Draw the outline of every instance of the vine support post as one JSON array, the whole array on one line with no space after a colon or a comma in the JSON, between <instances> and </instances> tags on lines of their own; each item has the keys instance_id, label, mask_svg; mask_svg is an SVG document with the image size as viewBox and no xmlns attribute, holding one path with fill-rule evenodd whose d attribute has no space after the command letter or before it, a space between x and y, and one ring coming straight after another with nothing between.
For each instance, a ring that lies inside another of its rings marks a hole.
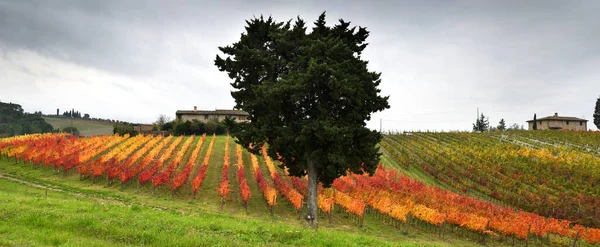
<instances>
[{"instance_id":1,"label":"vine support post","mask_svg":"<svg viewBox=\"0 0 600 247\"><path fill-rule=\"evenodd\" d=\"M224 206L225 202L224 197L221 197L220 210L221 211L223 211L224 210Z\"/></svg>"},{"instance_id":2,"label":"vine support post","mask_svg":"<svg viewBox=\"0 0 600 247\"><path fill-rule=\"evenodd\" d=\"M529 242L529 238L531 231L531 224L529 224L528 229L527 235L525 240L526 242L525 241L525 246L527 247Z\"/></svg>"},{"instance_id":3,"label":"vine support post","mask_svg":"<svg viewBox=\"0 0 600 247\"><path fill-rule=\"evenodd\" d=\"M485 245L486 245L486 232L489 228L490 222L490 220L488 220L484 231L482 237L482 244Z\"/></svg>"}]
</instances>

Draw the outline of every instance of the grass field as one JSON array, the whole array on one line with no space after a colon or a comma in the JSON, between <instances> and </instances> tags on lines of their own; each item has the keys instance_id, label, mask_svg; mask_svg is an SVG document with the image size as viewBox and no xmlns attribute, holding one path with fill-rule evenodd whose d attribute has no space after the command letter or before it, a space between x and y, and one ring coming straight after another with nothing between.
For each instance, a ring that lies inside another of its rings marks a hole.
<instances>
[{"instance_id":1,"label":"grass field","mask_svg":"<svg viewBox=\"0 0 600 247\"><path fill-rule=\"evenodd\" d=\"M84 136L98 135L111 134L113 133L113 124L105 122L89 120L77 119L73 119L72 126L79 130L80 134ZM62 129L66 127L71 127L71 118L62 118L44 117L45 121L52 125L54 129Z\"/></svg>"},{"instance_id":2,"label":"grass field","mask_svg":"<svg viewBox=\"0 0 600 247\"><path fill-rule=\"evenodd\" d=\"M241 204L235 177L236 168L230 169L230 179L233 192L221 211L220 198L216 189L219 185L222 166L224 137L218 136L216 143L205 180L197 197L193 199L188 188L183 188L172 197L169 189L165 185L154 190L150 183L139 187L133 183L122 186L117 183L108 185L102 180L95 183L89 180L80 181L79 175L56 173L50 168L20 163L16 165L14 159L0 159L0 241L0 245L17 246L78 246L82 245L103 246L109 245L188 246L335 246L475 246L479 240L479 235L466 232L458 234L445 233L441 238L435 232L418 225L406 225L403 231L389 226L374 214L365 214L364 225L360 227L341 210L335 210L330 220L322 216L318 232L305 229L299 215L285 199L279 197L272 216L252 177L248 153L243 157L247 176L252 192L247 214ZM232 142L230 150L230 160L235 159L235 148ZM266 167L261 159L261 169L266 173ZM491 242L492 246L505 246L498 242ZM199 157L204 157L205 148ZM208 137L204 145L208 145Z\"/></svg>"}]
</instances>

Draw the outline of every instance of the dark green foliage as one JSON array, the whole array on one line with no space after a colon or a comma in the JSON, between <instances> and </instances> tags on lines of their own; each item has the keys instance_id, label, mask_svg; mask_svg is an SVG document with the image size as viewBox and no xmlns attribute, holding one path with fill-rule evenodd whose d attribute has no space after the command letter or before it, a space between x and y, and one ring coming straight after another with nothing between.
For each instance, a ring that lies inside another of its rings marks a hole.
<instances>
[{"instance_id":1,"label":"dark green foliage","mask_svg":"<svg viewBox=\"0 0 600 247\"><path fill-rule=\"evenodd\" d=\"M76 127L66 127L62 129L61 132L68 133L70 133L76 136L79 136L80 134L80 133Z\"/></svg>"},{"instance_id":2,"label":"dark green foliage","mask_svg":"<svg viewBox=\"0 0 600 247\"><path fill-rule=\"evenodd\" d=\"M533 123L533 130L537 130L537 119L536 114L534 114Z\"/></svg>"},{"instance_id":3,"label":"dark green foliage","mask_svg":"<svg viewBox=\"0 0 600 247\"><path fill-rule=\"evenodd\" d=\"M173 135L179 136L180 135L186 135L190 134L191 121L186 121L184 122L179 122L175 124L173 131Z\"/></svg>"},{"instance_id":4,"label":"dark green foliage","mask_svg":"<svg viewBox=\"0 0 600 247\"><path fill-rule=\"evenodd\" d=\"M170 121L172 122L167 122L163 124L160 128L162 131L172 131L174 128L175 121Z\"/></svg>"},{"instance_id":5,"label":"dark green foliage","mask_svg":"<svg viewBox=\"0 0 600 247\"><path fill-rule=\"evenodd\" d=\"M41 116L41 112L37 112L33 114L25 113L21 106L17 104L0 102L0 137L12 136L25 134L53 132L53 127L44 120Z\"/></svg>"},{"instance_id":6,"label":"dark green foliage","mask_svg":"<svg viewBox=\"0 0 600 247\"><path fill-rule=\"evenodd\" d=\"M130 136L134 136L137 135L137 131L135 131L133 124L120 122L118 122L113 125L113 133L116 134L122 135L129 134Z\"/></svg>"},{"instance_id":7,"label":"dark green foliage","mask_svg":"<svg viewBox=\"0 0 600 247\"><path fill-rule=\"evenodd\" d=\"M81 112L77 111L76 112L73 108L72 110L63 112L62 116L65 117L80 118L86 119L90 119L90 115L86 113L82 116ZM58 114L58 108L57 110L57 116Z\"/></svg>"},{"instance_id":8,"label":"dark green foliage","mask_svg":"<svg viewBox=\"0 0 600 247\"><path fill-rule=\"evenodd\" d=\"M173 123L173 135L200 135L205 134L211 135L213 134L222 135L226 133L226 127L224 122L210 121L207 124L195 119L191 121L183 121L177 120L169 123Z\"/></svg>"},{"instance_id":9,"label":"dark green foliage","mask_svg":"<svg viewBox=\"0 0 600 247\"><path fill-rule=\"evenodd\" d=\"M599 130L600 128L600 97L599 97L596 102L595 110L593 115L594 121L594 123Z\"/></svg>"},{"instance_id":10,"label":"dark green foliage","mask_svg":"<svg viewBox=\"0 0 600 247\"><path fill-rule=\"evenodd\" d=\"M499 122L498 127L497 125L497 129L502 131L506 129L506 124L504 119L501 119Z\"/></svg>"},{"instance_id":11,"label":"dark green foliage","mask_svg":"<svg viewBox=\"0 0 600 247\"><path fill-rule=\"evenodd\" d=\"M206 124L196 119L194 119L191 121L190 128L190 132L199 135L205 133L206 133Z\"/></svg>"},{"instance_id":12,"label":"dark green foliage","mask_svg":"<svg viewBox=\"0 0 600 247\"><path fill-rule=\"evenodd\" d=\"M364 172L371 174L376 170L380 155L376 146L382 137L379 133L368 129L365 122L370 119L371 113L389 108L388 97L379 96L380 73L367 71L367 61L361 60L361 54L367 45L365 41L369 33L364 27L350 27L350 22L341 21L335 26L326 26L323 12L310 33L306 32L305 22L299 18L294 22L277 22L270 17L266 20L262 17L249 20L239 41L231 45L219 48L226 58L216 57L215 64L220 70L227 72L235 89L232 94L236 102L236 108L248 112L251 121L230 126L231 134L238 138L238 142L247 148L251 143L254 148L251 152L258 152L257 148L267 143L269 156L280 161L294 177L307 175L307 162L315 162L317 179L327 187L338 177L346 174L348 170L360 174Z\"/></svg>"},{"instance_id":13,"label":"dark green foliage","mask_svg":"<svg viewBox=\"0 0 600 247\"><path fill-rule=\"evenodd\" d=\"M481 113L480 117L475 121L477 122L473 124L473 131L476 132L483 132L488 131L489 127L489 119L485 117L483 113Z\"/></svg>"}]
</instances>

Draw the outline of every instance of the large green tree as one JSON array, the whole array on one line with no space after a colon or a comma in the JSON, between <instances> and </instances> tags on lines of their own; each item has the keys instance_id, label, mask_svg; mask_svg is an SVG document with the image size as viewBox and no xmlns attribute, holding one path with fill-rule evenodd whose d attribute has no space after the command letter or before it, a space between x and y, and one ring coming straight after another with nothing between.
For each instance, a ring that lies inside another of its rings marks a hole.
<instances>
[{"instance_id":1,"label":"large green tree","mask_svg":"<svg viewBox=\"0 0 600 247\"><path fill-rule=\"evenodd\" d=\"M311 227L317 228L317 183L322 182L324 186L330 186L334 180L350 171L357 174L367 173L372 175L378 165L380 154L376 146L383 136L377 132L366 128L366 122L374 112L389 108L388 97L379 96L380 74L368 70L366 61L361 58L369 32L363 27L350 27L350 23L343 20L333 26L326 26L325 12L318 17L309 33L304 21L298 17L294 22L278 22L271 18L254 18L248 21L239 41L219 49L226 57L216 56L215 64L221 71L225 71L233 81L231 84L235 90L231 93L235 100L237 108L249 113L249 122L230 125L231 134L237 138L240 144L257 153L260 146L267 144L269 156L280 161L281 166L287 167L291 176L308 176L307 221Z\"/></svg>"},{"instance_id":2,"label":"large green tree","mask_svg":"<svg viewBox=\"0 0 600 247\"><path fill-rule=\"evenodd\" d=\"M599 130L600 128L600 96L597 100L594 113L593 115L594 121L594 123Z\"/></svg>"}]
</instances>

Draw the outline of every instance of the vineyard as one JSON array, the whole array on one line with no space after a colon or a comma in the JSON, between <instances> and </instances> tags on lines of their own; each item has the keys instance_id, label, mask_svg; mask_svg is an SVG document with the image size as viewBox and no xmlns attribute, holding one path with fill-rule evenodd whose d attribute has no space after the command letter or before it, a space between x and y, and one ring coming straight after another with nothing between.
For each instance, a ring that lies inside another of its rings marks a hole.
<instances>
[{"instance_id":1,"label":"vineyard","mask_svg":"<svg viewBox=\"0 0 600 247\"><path fill-rule=\"evenodd\" d=\"M449 235L470 236L480 242L556 245L576 244L581 245L600 245L600 188L600 145L594 139L600 138L597 133L541 132L522 132L474 134L468 133L414 133L386 136L381 144L384 157L393 160L380 165L373 176L350 174L335 180L331 188L318 187L318 198L322 221L346 220L359 227L365 224L365 218L376 218L378 222L402 232L416 230L429 232L439 238ZM290 177L266 153L267 147L262 147L260 155L250 154L230 137L202 136L98 136L79 138L63 134L39 134L0 139L0 156L28 169L44 167L64 176L78 176L82 183L118 184L121 189L141 190L148 189L157 194L170 193L171 200L205 200L209 195L218 198L220 209L235 201L248 213L261 208L248 206L260 202L269 214L276 214L274 207L286 205L299 219L306 209L307 178ZM429 185L406 175L403 171L416 168L448 189Z\"/></svg>"}]
</instances>

